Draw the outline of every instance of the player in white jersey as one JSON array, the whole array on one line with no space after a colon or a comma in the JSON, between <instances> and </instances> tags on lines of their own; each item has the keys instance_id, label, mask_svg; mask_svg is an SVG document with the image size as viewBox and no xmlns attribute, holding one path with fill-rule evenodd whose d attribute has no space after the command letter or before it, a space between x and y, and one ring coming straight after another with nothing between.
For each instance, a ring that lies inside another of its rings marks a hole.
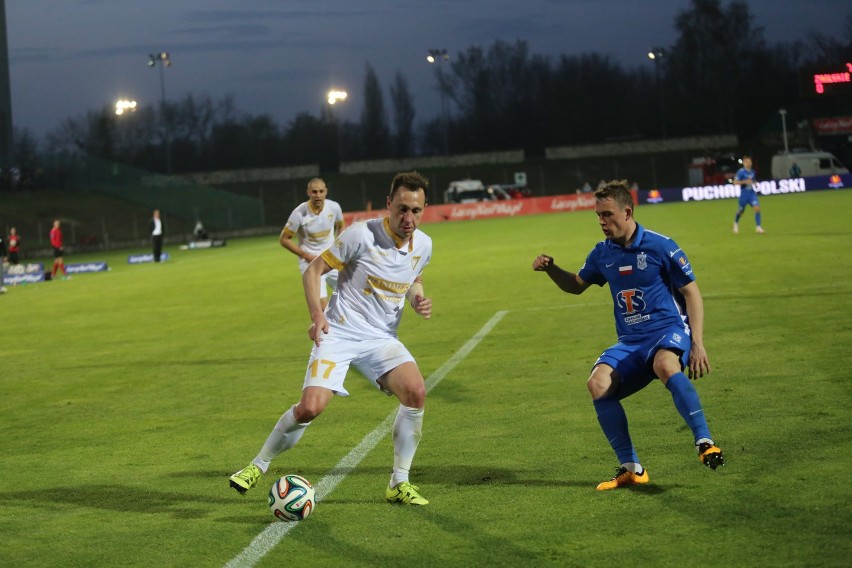
<instances>
[{"instance_id":1,"label":"player in white jersey","mask_svg":"<svg viewBox=\"0 0 852 568\"><path fill-rule=\"evenodd\" d=\"M306 372L300 401L283 414L252 463L230 477L230 485L242 494L254 486L276 456L295 445L311 421L320 415L335 395L348 396L344 383L349 366L353 364L379 389L398 398L400 405L393 429L394 457L391 478L384 497L390 502L417 505L429 504L409 481L409 471L421 436L426 393L424 379L413 357L399 340L396 333L406 300L418 315L430 319L432 310L432 301L424 296L421 274L431 257L432 240L418 228L424 210L428 180L416 171L395 175L387 201L389 216L355 224L337 237L331 247L313 261L303 275L304 290L312 322L308 333L314 344ZM334 269L340 270L339 283L326 312L323 308L318 287L321 276Z\"/></svg>"},{"instance_id":2,"label":"player in white jersey","mask_svg":"<svg viewBox=\"0 0 852 568\"><path fill-rule=\"evenodd\" d=\"M312 178L307 185L307 194L309 199L294 209L280 235L279 240L280 244L299 258L300 273L304 273L311 261L332 244L336 235L340 234L345 226L341 207L338 203L327 198L328 190L324 181L320 178ZM336 270L323 275L320 287L320 295L323 308L328 304L328 286L336 288L338 274ZM299 238L298 245L293 239L297 234Z\"/></svg>"}]
</instances>

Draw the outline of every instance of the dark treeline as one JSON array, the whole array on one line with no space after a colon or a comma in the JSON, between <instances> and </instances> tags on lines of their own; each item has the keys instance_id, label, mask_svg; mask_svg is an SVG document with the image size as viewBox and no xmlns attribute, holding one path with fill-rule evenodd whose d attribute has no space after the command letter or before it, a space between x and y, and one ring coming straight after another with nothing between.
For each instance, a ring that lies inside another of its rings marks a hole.
<instances>
[{"instance_id":1,"label":"dark treeline","mask_svg":"<svg viewBox=\"0 0 852 568\"><path fill-rule=\"evenodd\" d=\"M520 149L534 155L545 147L594 143L615 140L713 134L737 134L746 143L756 137L783 106L793 120L812 117L813 109L803 107L799 83L800 70L812 65L843 65L852 59L852 16L837 24L832 36L812 32L806 41L768 45L761 27L743 1L692 0L690 7L677 15L674 24L679 37L673 45L655 47L662 54L650 65L626 69L607 56L592 53L552 58L531 53L526 41L497 41L489 47L471 47L435 67L435 81L448 111L444 116L418 122L407 78L397 71L386 93L372 65L366 65L359 121L338 122L327 107L318 117L304 111L283 127L268 116L240 112L229 96L216 102L208 96L193 94L117 117L112 108L88 111L80 117L67 119L40 144L25 131L16 132L16 161L24 166L47 156L71 155L81 152L155 171L190 172L227 169L272 167L365 159Z\"/></svg>"}]
</instances>

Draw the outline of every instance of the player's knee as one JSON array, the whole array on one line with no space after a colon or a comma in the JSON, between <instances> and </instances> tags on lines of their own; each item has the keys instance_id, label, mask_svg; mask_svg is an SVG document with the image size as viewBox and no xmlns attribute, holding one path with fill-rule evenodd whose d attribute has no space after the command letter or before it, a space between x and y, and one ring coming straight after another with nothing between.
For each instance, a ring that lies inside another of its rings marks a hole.
<instances>
[{"instance_id":1,"label":"player's knee","mask_svg":"<svg viewBox=\"0 0 852 568\"><path fill-rule=\"evenodd\" d=\"M608 395L612 389L613 383L611 374L600 369L596 368L592 373L587 381L587 387L593 400L597 400Z\"/></svg>"},{"instance_id":2,"label":"player's knee","mask_svg":"<svg viewBox=\"0 0 852 568\"><path fill-rule=\"evenodd\" d=\"M302 423L310 422L320 415L323 411L325 406L320 400L314 399L304 399L297 404L293 410L293 415L297 422Z\"/></svg>"},{"instance_id":3,"label":"player's knee","mask_svg":"<svg viewBox=\"0 0 852 568\"><path fill-rule=\"evenodd\" d=\"M413 408L423 408L425 405L426 393L425 384L421 381L409 381L399 393L398 398L403 405Z\"/></svg>"},{"instance_id":4,"label":"player's knee","mask_svg":"<svg viewBox=\"0 0 852 568\"><path fill-rule=\"evenodd\" d=\"M294 408L293 415L297 422L302 423L312 422L322 411L307 404L301 403Z\"/></svg>"},{"instance_id":5,"label":"player's knee","mask_svg":"<svg viewBox=\"0 0 852 568\"><path fill-rule=\"evenodd\" d=\"M654 374L665 384L671 376L679 372L682 370L678 359L666 358L658 358L660 357L654 359L653 368Z\"/></svg>"}]
</instances>

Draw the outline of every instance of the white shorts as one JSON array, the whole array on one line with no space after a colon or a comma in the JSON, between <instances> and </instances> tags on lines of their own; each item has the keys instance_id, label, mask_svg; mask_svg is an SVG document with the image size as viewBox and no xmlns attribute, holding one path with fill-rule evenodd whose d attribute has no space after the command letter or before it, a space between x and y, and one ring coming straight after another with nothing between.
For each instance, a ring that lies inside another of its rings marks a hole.
<instances>
[{"instance_id":1,"label":"white shorts","mask_svg":"<svg viewBox=\"0 0 852 568\"><path fill-rule=\"evenodd\" d=\"M344 381L350 364L355 366L375 387L390 395L378 385L377 380L386 373L407 362L417 363L407 349L398 339L388 338L365 340L356 340L336 337L333 327L329 334L323 336L321 344L312 349L304 380L303 389L309 386L326 388L341 396L349 396L348 392L344 387Z\"/></svg>"},{"instance_id":2,"label":"white shorts","mask_svg":"<svg viewBox=\"0 0 852 568\"><path fill-rule=\"evenodd\" d=\"M328 298L328 289L329 285L335 291L337 287L338 275L338 270L332 270L321 277L320 294L320 298ZM300 273L303 274L309 265L309 263L300 258L299 263Z\"/></svg>"}]
</instances>

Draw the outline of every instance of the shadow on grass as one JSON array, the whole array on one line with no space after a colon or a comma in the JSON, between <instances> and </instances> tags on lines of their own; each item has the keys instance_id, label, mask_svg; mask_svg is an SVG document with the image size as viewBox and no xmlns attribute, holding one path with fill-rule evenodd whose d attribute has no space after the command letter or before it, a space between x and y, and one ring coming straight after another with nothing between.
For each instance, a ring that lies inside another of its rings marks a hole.
<instances>
[{"instance_id":1,"label":"shadow on grass","mask_svg":"<svg viewBox=\"0 0 852 568\"><path fill-rule=\"evenodd\" d=\"M484 465L456 465L415 467L412 471L412 482L424 486L515 487L576 488L593 491L601 479L570 479L556 480L542 476L538 470L501 468ZM241 496L228 486L228 478L233 472L210 470L171 473L167 477L184 478L190 476L216 482L216 495L232 495L231 499L226 498L212 499L213 503L239 503L241 499L252 499L265 504L268 487L278 478L287 474L296 474L305 477L315 485L326 476L353 477L360 476L377 477L376 485L382 487L390 472L390 467L343 467L326 470L310 468L290 468L273 466L250 493ZM619 492L628 491L646 495L660 495L676 486L669 485L663 487L652 484L621 488ZM374 499L342 498L336 497L334 493L320 497L323 503L330 504L373 503ZM169 506L166 512L175 513L173 505L179 501L193 502L184 495L176 494L161 494L164 498L163 504ZM255 523L259 520L257 516L227 516L217 519L224 522ZM382 494L375 499L383 503ZM126 507L106 507L122 510ZM5 499L0 493L0 503ZM143 512L164 512L160 510Z\"/></svg>"},{"instance_id":2,"label":"shadow on grass","mask_svg":"<svg viewBox=\"0 0 852 568\"><path fill-rule=\"evenodd\" d=\"M399 524L399 528L383 535L383 543L378 545L365 539L363 543L351 538L340 538L336 536L336 527L319 517L310 519L311 530L290 532L288 538L300 541L307 546L316 546L317 535L322 535L323 550L341 559L340 564L371 566L394 566L398 565L437 566L475 565L482 566L535 566L540 558L534 544L527 546L496 534L475 523L464 522L463 515L440 515L426 507L409 507L404 509L405 517L416 517L420 522L433 526L438 536L446 535L450 543L437 546L433 543L418 542L416 535L409 532L417 524L409 518Z\"/></svg>"},{"instance_id":3,"label":"shadow on grass","mask_svg":"<svg viewBox=\"0 0 852 568\"><path fill-rule=\"evenodd\" d=\"M231 504L235 501L223 493L223 497L206 496L203 502L189 494L174 492L167 492L120 485L96 485L88 486L56 487L23 491L0 492L0 503L7 505L24 504L50 508L65 505L114 511L147 514L166 514L178 519L196 519L210 516L213 511L209 504Z\"/></svg>"}]
</instances>

